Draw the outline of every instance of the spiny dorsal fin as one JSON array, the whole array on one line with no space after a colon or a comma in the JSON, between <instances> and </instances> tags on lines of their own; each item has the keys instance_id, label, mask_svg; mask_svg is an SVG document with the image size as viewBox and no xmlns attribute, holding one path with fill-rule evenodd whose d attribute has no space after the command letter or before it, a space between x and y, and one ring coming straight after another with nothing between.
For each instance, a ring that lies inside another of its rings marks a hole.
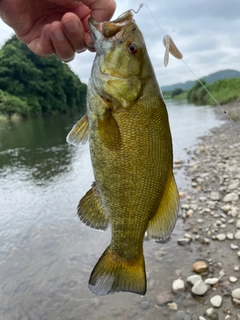
<instances>
[{"instance_id":1,"label":"spiny dorsal fin","mask_svg":"<svg viewBox=\"0 0 240 320\"><path fill-rule=\"evenodd\" d=\"M88 140L89 127L88 118L86 114L85 116L80 119L74 126L67 136L66 141L67 139L67 142L74 145L85 144Z\"/></svg>"}]
</instances>

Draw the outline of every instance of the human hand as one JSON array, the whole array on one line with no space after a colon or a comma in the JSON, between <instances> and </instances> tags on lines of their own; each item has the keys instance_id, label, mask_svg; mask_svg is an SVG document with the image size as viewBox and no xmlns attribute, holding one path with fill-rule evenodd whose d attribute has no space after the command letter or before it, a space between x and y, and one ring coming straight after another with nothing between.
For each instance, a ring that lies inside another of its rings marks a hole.
<instances>
[{"instance_id":1,"label":"human hand","mask_svg":"<svg viewBox=\"0 0 240 320\"><path fill-rule=\"evenodd\" d=\"M18 38L27 44L30 49L36 54L43 57L47 57L55 53L58 58L64 62L68 62L74 59L75 52L81 52L87 49L94 51L93 41L89 32L88 20L90 16L99 21L109 20L112 16L115 10L115 1L113 0L22 0L0 0L0 16L4 22L13 28Z\"/></svg>"}]
</instances>

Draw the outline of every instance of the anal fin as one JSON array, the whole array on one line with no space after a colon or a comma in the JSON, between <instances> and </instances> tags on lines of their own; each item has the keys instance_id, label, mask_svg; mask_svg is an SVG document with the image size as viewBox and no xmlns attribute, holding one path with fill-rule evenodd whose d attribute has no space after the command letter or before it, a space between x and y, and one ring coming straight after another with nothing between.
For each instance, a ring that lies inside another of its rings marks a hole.
<instances>
[{"instance_id":1,"label":"anal fin","mask_svg":"<svg viewBox=\"0 0 240 320\"><path fill-rule=\"evenodd\" d=\"M72 129L67 136L66 140L67 140L68 143L75 145L84 144L88 141L89 127L88 119L87 115L85 115L74 125Z\"/></svg>"},{"instance_id":2,"label":"anal fin","mask_svg":"<svg viewBox=\"0 0 240 320\"><path fill-rule=\"evenodd\" d=\"M147 234L148 238L159 241L166 241L170 236L175 225L177 219L179 206L179 195L178 191L173 174L171 172L167 181L163 196L161 200L160 204L156 213L153 217L149 222L147 230Z\"/></svg>"},{"instance_id":3,"label":"anal fin","mask_svg":"<svg viewBox=\"0 0 240 320\"><path fill-rule=\"evenodd\" d=\"M92 228L94 228L100 230L105 230L108 228L109 220L108 216L105 212L102 204L97 192L95 183L94 182L92 187L85 195L80 201L78 207L78 215L81 221Z\"/></svg>"}]
</instances>

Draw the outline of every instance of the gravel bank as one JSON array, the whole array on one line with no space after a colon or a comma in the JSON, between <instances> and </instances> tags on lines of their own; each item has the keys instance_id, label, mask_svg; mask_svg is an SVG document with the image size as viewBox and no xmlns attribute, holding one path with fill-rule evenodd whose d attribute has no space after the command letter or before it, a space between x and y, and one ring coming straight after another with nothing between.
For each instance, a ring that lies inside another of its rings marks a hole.
<instances>
[{"instance_id":1,"label":"gravel bank","mask_svg":"<svg viewBox=\"0 0 240 320\"><path fill-rule=\"evenodd\" d=\"M212 130L210 134L201 138L197 148L193 151L188 151L190 159L189 163L185 164L185 173L191 180L191 189L181 191L181 206L180 217L184 223L184 228L182 236L178 241L179 246L190 247L200 258L192 262L192 272L187 279L181 279L186 285L186 291L193 296L202 304L200 309L196 304L198 312L188 309L189 318L202 320L207 319L240 319L240 202L239 198L240 194L240 124L237 122L238 128L229 121L220 127ZM176 279L174 279L173 286L175 294L181 291L184 285L180 283L181 290L176 287Z\"/></svg>"}]
</instances>

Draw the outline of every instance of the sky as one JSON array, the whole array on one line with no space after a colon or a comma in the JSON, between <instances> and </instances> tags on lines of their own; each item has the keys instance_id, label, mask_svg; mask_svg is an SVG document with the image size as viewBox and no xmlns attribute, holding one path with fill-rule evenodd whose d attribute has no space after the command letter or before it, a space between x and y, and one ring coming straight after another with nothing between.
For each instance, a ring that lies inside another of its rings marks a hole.
<instances>
[{"instance_id":1,"label":"sky","mask_svg":"<svg viewBox=\"0 0 240 320\"><path fill-rule=\"evenodd\" d=\"M145 0L147 4L148 8L144 5L138 13L134 14L134 18L144 36L148 51L160 86L173 84L190 80L196 80L195 76L199 78L221 70L230 69L240 70L240 0L176 0L172 1L166 0ZM94 53L85 52L77 55L73 61L68 64L72 70L80 77L81 81L87 83L90 75ZM164 67L163 60L165 49L162 41L164 34L169 34L183 55L183 61L178 60L171 56L167 67ZM142 2L135 0L116 0L117 6L113 19L130 9L138 10L139 6ZM12 29L7 26L0 19L0 47L13 33ZM148 9L149 8L154 16L154 19ZM191 69L194 75L188 70Z\"/></svg>"}]
</instances>

